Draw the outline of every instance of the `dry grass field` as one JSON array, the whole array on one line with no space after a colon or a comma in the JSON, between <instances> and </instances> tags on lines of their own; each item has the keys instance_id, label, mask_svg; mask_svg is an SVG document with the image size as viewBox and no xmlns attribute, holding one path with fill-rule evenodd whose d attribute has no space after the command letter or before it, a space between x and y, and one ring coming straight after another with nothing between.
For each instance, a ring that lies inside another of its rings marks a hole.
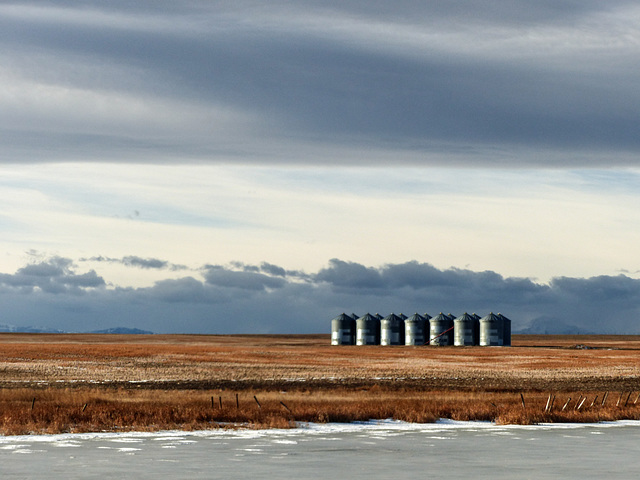
<instances>
[{"instance_id":1,"label":"dry grass field","mask_svg":"<svg viewBox=\"0 0 640 480\"><path fill-rule=\"evenodd\" d=\"M238 425L260 427L288 427L300 421L349 421L373 418L395 418L410 421L432 421L438 418L489 420L505 423L528 423L546 421L593 421L640 417L640 336L513 336L513 347L435 347L329 346L329 335L235 336L168 335L0 334L0 433L13 433L230 427ZM555 396L551 410L546 403Z\"/></svg>"}]
</instances>

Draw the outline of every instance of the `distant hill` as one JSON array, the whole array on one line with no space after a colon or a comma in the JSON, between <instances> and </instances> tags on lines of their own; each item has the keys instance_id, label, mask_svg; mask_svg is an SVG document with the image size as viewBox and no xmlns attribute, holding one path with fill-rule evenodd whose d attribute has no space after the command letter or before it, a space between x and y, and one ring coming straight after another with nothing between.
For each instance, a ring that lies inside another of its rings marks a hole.
<instances>
[{"instance_id":1,"label":"distant hill","mask_svg":"<svg viewBox=\"0 0 640 480\"><path fill-rule=\"evenodd\" d=\"M155 334L151 331L143 330L137 328L119 327L112 328L87 332L87 333L100 334Z\"/></svg>"},{"instance_id":2,"label":"distant hill","mask_svg":"<svg viewBox=\"0 0 640 480\"><path fill-rule=\"evenodd\" d=\"M514 331L514 333L527 334L545 334L568 335L585 335L594 334L594 332L588 330L574 325L568 324L556 318L548 317L540 317L533 320L528 327Z\"/></svg>"},{"instance_id":3,"label":"distant hill","mask_svg":"<svg viewBox=\"0 0 640 480\"><path fill-rule=\"evenodd\" d=\"M22 326L9 325L5 324L0 324L0 333L61 333L59 334L70 333L65 331L46 327ZM120 327L115 327L106 329L87 332L82 332L82 333L105 334L154 334L154 332L136 328Z\"/></svg>"},{"instance_id":4,"label":"distant hill","mask_svg":"<svg viewBox=\"0 0 640 480\"><path fill-rule=\"evenodd\" d=\"M61 330L45 327L23 326L8 325L6 324L0 324L0 332L5 333L67 333Z\"/></svg>"}]
</instances>

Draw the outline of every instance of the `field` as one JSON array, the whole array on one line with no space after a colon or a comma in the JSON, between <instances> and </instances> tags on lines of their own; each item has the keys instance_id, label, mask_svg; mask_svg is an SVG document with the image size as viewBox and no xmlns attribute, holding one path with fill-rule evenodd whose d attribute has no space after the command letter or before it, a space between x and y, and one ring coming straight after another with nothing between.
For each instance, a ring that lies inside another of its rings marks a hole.
<instances>
[{"instance_id":1,"label":"field","mask_svg":"<svg viewBox=\"0 0 640 480\"><path fill-rule=\"evenodd\" d=\"M432 421L441 417L465 420L489 420L505 423L528 423L546 421L593 421L640 417L640 336L513 336L513 347L433 347L329 346L329 335L248 336L0 334L0 434L48 432L234 427L238 425L257 427L288 427L300 421L349 421L373 418L395 418L410 421Z\"/></svg>"}]
</instances>

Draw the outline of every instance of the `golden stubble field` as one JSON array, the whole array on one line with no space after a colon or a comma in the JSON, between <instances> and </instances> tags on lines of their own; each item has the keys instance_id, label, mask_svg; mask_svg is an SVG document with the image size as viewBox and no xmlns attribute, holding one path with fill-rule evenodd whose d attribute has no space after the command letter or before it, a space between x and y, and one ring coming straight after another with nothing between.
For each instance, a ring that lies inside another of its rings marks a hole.
<instances>
[{"instance_id":1,"label":"golden stubble field","mask_svg":"<svg viewBox=\"0 0 640 480\"><path fill-rule=\"evenodd\" d=\"M638 417L640 408L636 392L640 392L640 336L513 336L513 347L437 347L329 346L329 335L242 335L236 336L170 335L0 334L0 430L5 433L181 428L216 428L222 425L289 426L301 421L347 421L371 418L396 418L411 421L430 421L441 418L489 420L507 423L526 423L542 421L587 421ZM549 412L546 405L555 396L554 405Z\"/></svg>"}]
</instances>

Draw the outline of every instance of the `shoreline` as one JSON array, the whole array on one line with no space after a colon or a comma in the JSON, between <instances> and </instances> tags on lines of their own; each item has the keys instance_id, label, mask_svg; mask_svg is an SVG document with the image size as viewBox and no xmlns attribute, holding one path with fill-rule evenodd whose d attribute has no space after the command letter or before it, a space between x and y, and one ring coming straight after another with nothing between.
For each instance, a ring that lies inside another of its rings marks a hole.
<instances>
[{"instance_id":1,"label":"shoreline","mask_svg":"<svg viewBox=\"0 0 640 480\"><path fill-rule=\"evenodd\" d=\"M289 437L304 434L316 435L327 434L387 431L407 432L422 431L432 433L447 430L484 430L495 431L524 429L531 430L548 430L552 429L573 430L588 428L640 428L640 420L620 420L611 422L605 421L593 423L546 423L531 425L508 424L502 425L486 421L461 421L442 419L428 423L418 423L406 422L390 419L345 423L321 423L304 422L294 428L287 429L267 428L263 429L247 428L220 429L182 430L177 429L150 431L96 432L14 435L0 435L0 447L17 441L42 442L50 442L70 440L118 439L123 437L132 438L151 438L210 437L233 438L259 438L267 436L280 436Z\"/></svg>"}]
</instances>

